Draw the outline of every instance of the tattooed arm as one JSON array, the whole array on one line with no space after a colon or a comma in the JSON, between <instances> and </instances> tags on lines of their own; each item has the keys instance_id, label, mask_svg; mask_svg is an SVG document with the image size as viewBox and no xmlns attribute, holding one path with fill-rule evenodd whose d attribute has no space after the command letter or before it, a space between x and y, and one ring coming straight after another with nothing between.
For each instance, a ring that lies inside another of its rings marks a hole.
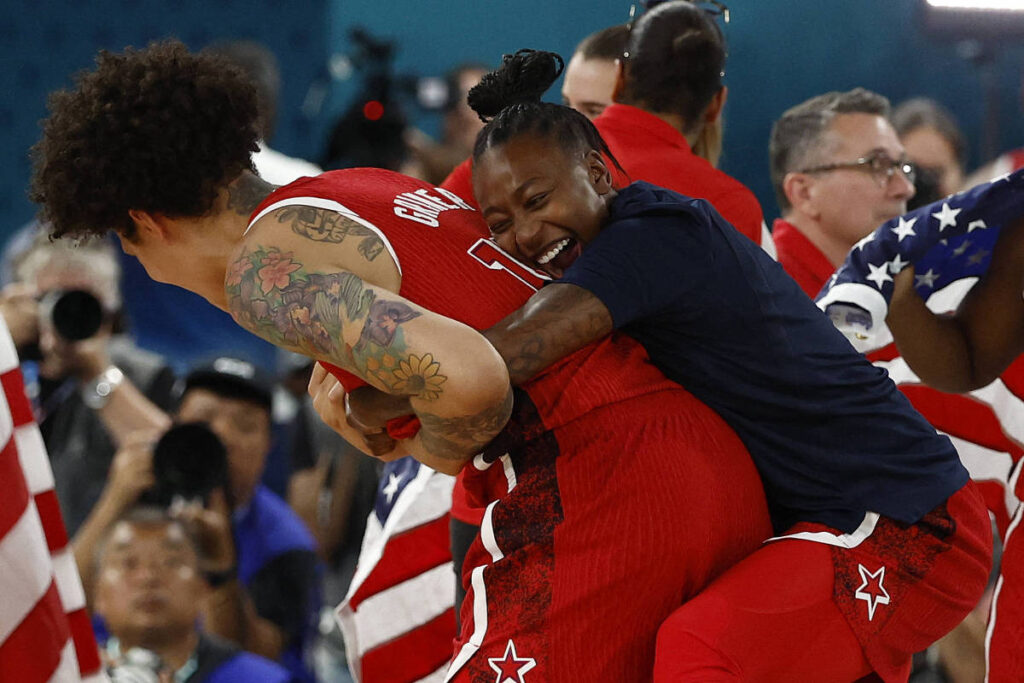
<instances>
[{"instance_id":1,"label":"tattooed arm","mask_svg":"<svg viewBox=\"0 0 1024 683\"><path fill-rule=\"evenodd\" d=\"M435 469L454 474L501 430L511 411L511 392L504 363L484 337L464 324L433 313L394 293L400 284L397 268L374 231L334 212L306 207L285 207L266 216L250 231L228 270L225 287L232 315L241 325L274 344L335 365L349 371L385 393L408 397L414 412L421 420L421 433L406 445L408 451Z\"/></svg>"},{"instance_id":2,"label":"tattooed arm","mask_svg":"<svg viewBox=\"0 0 1024 683\"><path fill-rule=\"evenodd\" d=\"M512 384L518 386L530 379L555 362L592 342L610 334L613 329L613 322L609 311L595 295L575 285L554 283L546 286L531 297L525 305L484 332L485 336L497 350L506 363Z\"/></svg>"}]
</instances>

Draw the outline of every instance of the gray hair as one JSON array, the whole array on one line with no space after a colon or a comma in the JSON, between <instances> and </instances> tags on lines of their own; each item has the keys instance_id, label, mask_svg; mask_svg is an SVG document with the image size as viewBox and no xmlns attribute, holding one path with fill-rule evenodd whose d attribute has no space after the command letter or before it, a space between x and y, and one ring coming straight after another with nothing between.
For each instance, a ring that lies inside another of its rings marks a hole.
<instances>
[{"instance_id":1,"label":"gray hair","mask_svg":"<svg viewBox=\"0 0 1024 683\"><path fill-rule=\"evenodd\" d=\"M860 113L877 115L888 119L891 105L886 97L862 88L857 88L846 92L830 92L812 98L787 110L774 124L771 134L769 148L772 183L780 209L784 213L791 208L782 186L787 174L813 163L812 159L822 152L826 133L834 118L839 114Z\"/></svg>"},{"instance_id":2,"label":"gray hair","mask_svg":"<svg viewBox=\"0 0 1024 683\"><path fill-rule=\"evenodd\" d=\"M34 284L42 271L59 270L83 275L92 285L96 294L107 311L116 313L121 307L121 298L119 280L121 272L115 247L100 238L81 241L71 240L53 240L48 237L49 226L41 226L32 242L19 257L14 267L14 277L19 282Z\"/></svg>"}]
</instances>

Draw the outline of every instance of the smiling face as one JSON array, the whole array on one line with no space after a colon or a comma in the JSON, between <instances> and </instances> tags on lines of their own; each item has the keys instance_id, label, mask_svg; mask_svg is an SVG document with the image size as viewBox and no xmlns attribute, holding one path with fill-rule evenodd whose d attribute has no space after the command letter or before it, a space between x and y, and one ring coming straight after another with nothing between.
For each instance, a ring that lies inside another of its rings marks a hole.
<instances>
[{"instance_id":1,"label":"smiling face","mask_svg":"<svg viewBox=\"0 0 1024 683\"><path fill-rule=\"evenodd\" d=\"M515 257L542 270L555 278L560 277L601 229L608 216L608 204L615 195L608 169L598 151L578 152L563 149L558 143L543 137L525 134L491 147L475 160L473 174L474 192L495 242Z\"/></svg>"}]
</instances>

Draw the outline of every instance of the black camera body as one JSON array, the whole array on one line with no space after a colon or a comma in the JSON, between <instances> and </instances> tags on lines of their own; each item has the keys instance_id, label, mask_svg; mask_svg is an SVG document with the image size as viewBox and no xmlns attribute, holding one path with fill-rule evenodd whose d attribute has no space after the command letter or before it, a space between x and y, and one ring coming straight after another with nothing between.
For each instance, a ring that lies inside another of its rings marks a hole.
<instances>
[{"instance_id":1,"label":"black camera body","mask_svg":"<svg viewBox=\"0 0 1024 683\"><path fill-rule=\"evenodd\" d=\"M177 500L206 502L212 491L227 484L228 480L227 454L224 445L208 425L202 422L180 423L170 428L155 445L153 455L153 469L156 485L142 494L140 501L144 503L167 507Z\"/></svg>"}]
</instances>

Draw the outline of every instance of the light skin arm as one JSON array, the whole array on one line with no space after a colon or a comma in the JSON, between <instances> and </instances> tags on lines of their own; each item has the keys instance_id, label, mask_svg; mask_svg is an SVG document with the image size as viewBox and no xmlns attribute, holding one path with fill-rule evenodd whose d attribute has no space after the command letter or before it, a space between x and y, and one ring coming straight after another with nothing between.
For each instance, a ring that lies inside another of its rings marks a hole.
<instances>
[{"instance_id":1,"label":"light skin arm","mask_svg":"<svg viewBox=\"0 0 1024 683\"><path fill-rule=\"evenodd\" d=\"M614 330L610 312L595 295L575 285L554 283L545 287L532 296L522 307L483 332L505 362L513 386L520 386L554 363L592 342L602 338ZM409 405L400 398L359 389L350 396L351 418L369 430L381 429L389 419L410 414ZM324 401L317 404L317 410L327 422L345 420L339 402Z\"/></svg>"},{"instance_id":2,"label":"light skin arm","mask_svg":"<svg viewBox=\"0 0 1024 683\"><path fill-rule=\"evenodd\" d=\"M266 215L250 232L229 266L225 287L232 315L242 326L274 344L338 366L388 394L407 397L422 426L419 434L407 443L409 452L432 468L454 474L501 430L511 413L511 390L504 364L486 339L466 325L433 313L396 294L400 284L397 268L374 231L333 211L293 205Z\"/></svg>"},{"instance_id":3,"label":"light skin arm","mask_svg":"<svg viewBox=\"0 0 1024 683\"><path fill-rule=\"evenodd\" d=\"M886 321L901 353L915 373L926 383L942 391L961 393L985 386L995 380L1024 350L1024 221L1005 227L996 244L990 267L983 278L971 289L954 315L942 316L932 314L914 289L914 271L908 267L895 278L893 295Z\"/></svg>"}]
</instances>

